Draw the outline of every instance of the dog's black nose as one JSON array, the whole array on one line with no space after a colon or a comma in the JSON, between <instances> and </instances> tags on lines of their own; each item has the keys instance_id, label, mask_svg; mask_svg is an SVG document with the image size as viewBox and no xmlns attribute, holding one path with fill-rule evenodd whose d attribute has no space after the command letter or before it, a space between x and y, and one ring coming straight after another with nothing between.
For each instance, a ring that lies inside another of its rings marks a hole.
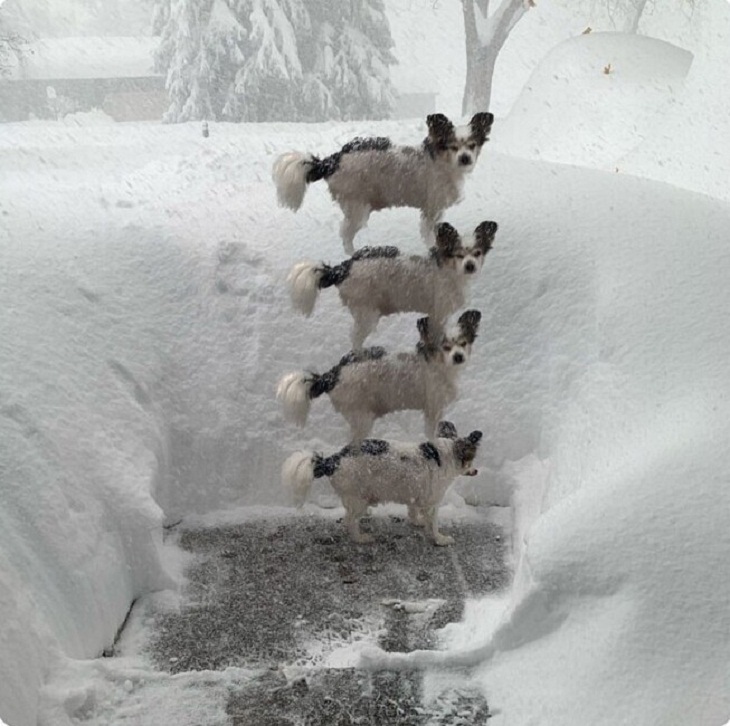
<instances>
[{"instance_id":1,"label":"dog's black nose","mask_svg":"<svg viewBox=\"0 0 730 726\"><path fill-rule=\"evenodd\" d=\"M471 273L475 272L476 268L476 265L471 261L470 261L465 264L465 270L467 273Z\"/></svg>"},{"instance_id":2,"label":"dog's black nose","mask_svg":"<svg viewBox=\"0 0 730 726\"><path fill-rule=\"evenodd\" d=\"M465 359L465 356L461 353L455 353L453 356L452 361L453 359L454 364L460 364L464 363Z\"/></svg>"},{"instance_id":3,"label":"dog's black nose","mask_svg":"<svg viewBox=\"0 0 730 726\"><path fill-rule=\"evenodd\" d=\"M470 155L465 153L464 153L460 155L459 159L459 163L462 165L469 165L472 163L472 159Z\"/></svg>"}]
</instances>

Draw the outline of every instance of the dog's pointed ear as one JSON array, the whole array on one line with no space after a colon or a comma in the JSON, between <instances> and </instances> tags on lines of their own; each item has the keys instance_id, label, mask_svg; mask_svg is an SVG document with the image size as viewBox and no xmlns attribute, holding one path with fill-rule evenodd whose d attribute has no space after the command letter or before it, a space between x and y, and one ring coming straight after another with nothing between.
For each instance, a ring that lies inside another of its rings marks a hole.
<instances>
[{"instance_id":1,"label":"dog's pointed ear","mask_svg":"<svg viewBox=\"0 0 730 726\"><path fill-rule=\"evenodd\" d=\"M443 420L439 422L437 430L437 438L457 439L457 431L455 425L450 421Z\"/></svg>"},{"instance_id":2,"label":"dog's pointed ear","mask_svg":"<svg viewBox=\"0 0 730 726\"><path fill-rule=\"evenodd\" d=\"M460 237L456 229L448 223L444 222L437 225L435 232L436 240L436 245L439 252L448 255L461 245Z\"/></svg>"},{"instance_id":3,"label":"dog's pointed ear","mask_svg":"<svg viewBox=\"0 0 730 726\"><path fill-rule=\"evenodd\" d=\"M472 135L479 145L483 145L488 140L494 120L493 114L489 112L478 112L471 118L470 125L472 131Z\"/></svg>"},{"instance_id":4,"label":"dog's pointed ear","mask_svg":"<svg viewBox=\"0 0 730 726\"><path fill-rule=\"evenodd\" d=\"M442 140L448 137L453 132L454 128L453 123L443 114L438 113L436 114L427 115L427 126L429 131L429 135L433 138Z\"/></svg>"},{"instance_id":5,"label":"dog's pointed ear","mask_svg":"<svg viewBox=\"0 0 730 726\"><path fill-rule=\"evenodd\" d=\"M462 334L470 344L473 343L476 337L481 319L481 313L477 310L468 310L461 315L458 320L458 326Z\"/></svg>"},{"instance_id":6,"label":"dog's pointed ear","mask_svg":"<svg viewBox=\"0 0 730 726\"><path fill-rule=\"evenodd\" d=\"M499 225L493 221L482 221L476 228L474 232L476 247L480 249L484 255L491 249Z\"/></svg>"},{"instance_id":7,"label":"dog's pointed ear","mask_svg":"<svg viewBox=\"0 0 730 726\"><path fill-rule=\"evenodd\" d=\"M478 446L483 436L482 431L476 430L469 434L467 438L472 445Z\"/></svg>"},{"instance_id":8,"label":"dog's pointed ear","mask_svg":"<svg viewBox=\"0 0 730 726\"><path fill-rule=\"evenodd\" d=\"M417 329L419 333L420 337L422 343L426 343L430 342L430 332L429 317L422 317L417 320Z\"/></svg>"}]
</instances>

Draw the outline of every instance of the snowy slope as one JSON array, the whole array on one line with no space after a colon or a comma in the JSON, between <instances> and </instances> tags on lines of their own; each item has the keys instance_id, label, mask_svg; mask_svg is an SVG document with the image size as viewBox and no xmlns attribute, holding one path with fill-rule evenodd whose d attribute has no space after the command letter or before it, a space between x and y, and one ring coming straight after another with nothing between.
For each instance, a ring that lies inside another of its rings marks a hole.
<instances>
[{"instance_id":1,"label":"snowy slope","mask_svg":"<svg viewBox=\"0 0 730 726\"><path fill-rule=\"evenodd\" d=\"M577 164L588 158L591 166L614 170L622 158L652 134L659 118L670 112L692 63L692 54L671 44L644 36L618 33L591 33L564 41L550 52L534 72L499 130L500 150L514 155ZM579 107L580 113L570 112Z\"/></svg>"},{"instance_id":2,"label":"snowy slope","mask_svg":"<svg viewBox=\"0 0 730 726\"><path fill-rule=\"evenodd\" d=\"M593 130L604 76L597 73L589 107L552 92L552 117L569 119L571 132L544 154L551 136L543 136L536 160L503 154L521 133L537 133L545 119L538 106L495 126L494 138L449 220L462 230L490 217L501 223L497 243L472 291L485 320L452 419L484 429L479 478L459 485L472 499L503 502L513 492L518 580L504 611L494 618L492 603L473 603L464 624L447 642L477 667L476 679L505 724L722 724L729 712L728 656L727 499L727 328L730 214L727 200L726 85L718 84L729 32L716 2L698 37L656 33L694 53L687 77L682 52L668 51L661 75L642 75L655 109L682 109L654 116L620 73L609 78L622 112L602 129L600 150ZM312 188L298 216L276 207L269 175L274 154L293 147L328 153L356 134L385 134L409 143L422 138L424 123L216 126L204 140L197 125L73 125L85 119L3 126L0 139L0 536L0 716L14 726L34 725L39 687L69 659L94 658L110 645L134 597L168 582L158 554L163 521L238 506L285 504L278 482L278 463L294 446L339 446L345 435L326 401L318 401L305 431L285 425L273 400L274 383L285 370L332 365L345 350L349 323L329 290L310 321L292 314L282 281L291 263L303 257L339 261L338 215L321 184ZM421 251L415 212L403 209L375 215L359 243L394 243L411 252ZM406 348L415 341L414 320L384 321L372 342ZM404 414L378 424L377 434L410 437L422 427L418 415ZM70 685L67 692L41 697L72 712L86 703ZM639 120L643 141L637 147L627 130ZM603 43L598 34L570 45L580 55L583 41ZM538 70L550 90L549 66ZM673 97L664 96L671 67ZM582 68L569 53L565 67Z\"/></svg>"},{"instance_id":3,"label":"snowy slope","mask_svg":"<svg viewBox=\"0 0 730 726\"><path fill-rule=\"evenodd\" d=\"M156 551L161 506L169 518L236 505L286 502L278 486L278 464L291 448L311 443L334 447L345 439L326 402L317 402L309 428L300 433L283 422L272 396L276 380L287 369L328 366L344 352L349 322L333 296L325 296L310 322L292 314L281 282L291 263L302 257L341 259L336 212L321 185L312 188L298 217L276 207L268 175L273 154L292 146L325 151L363 128L336 126L215 126L205 141L196 126L61 127L41 124L8 127L1 162L16 169L15 184L3 188L2 308L12 311L2 349L4 436L5 499L16 501L0 576L11 599L6 605L2 703L20 724L32 722L28 705L46 646L73 657L92 657L108 644L134 593L161 582ZM728 624L717 606L727 594L714 569L729 547L720 526L726 488L719 438L727 434L726 339L722 311L727 308L729 206L657 184L618 175L506 158L488 149L467 186L467 199L447 215L462 230L491 217L502 226L472 300L484 314L483 330L463 381L465 394L450 413L457 424L485 430L477 487L486 501L495 488L521 484L526 461L539 459L550 474L522 496L547 512L529 535L523 578L528 604L504 622L505 640L532 640L548 660L580 641L589 622L610 640L597 664L588 651L573 666L584 673L586 699L596 708L627 686L627 662L634 658L652 702L677 665L667 655L701 649L680 675L700 696L718 657L727 657L716 635ZM401 209L375 215L361 242L389 242L418 253L415 212ZM482 682L494 706L539 714L533 701L515 703L500 686L524 666L519 648L495 678L491 662ZM399 346L415 341L412 319L384 323L373 341ZM376 433L410 436L422 427L418 415L404 414L380 425ZM414 122L410 127L383 124L372 130L411 139L423 132ZM554 713L571 725L585 715L552 696ZM546 637L530 623L546 609L558 616ZM637 697L626 706L654 723L655 708ZM471 642L486 634L484 621L467 621ZM33 504L41 501L44 518L31 532L18 524L37 521ZM573 670L553 670L553 694ZM656 630L656 600L666 613ZM657 560L666 564L666 574L653 572ZM139 537L139 526L149 526L152 537ZM69 510L50 498L66 497ZM87 593L71 584L90 582Z\"/></svg>"},{"instance_id":4,"label":"snowy slope","mask_svg":"<svg viewBox=\"0 0 730 726\"><path fill-rule=\"evenodd\" d=\"M699 3L688 18L678 13L650 13L642 26L655 37L602 32L571 38L550 51L532 74L498 132L499 147L504 153L613 170L663 181L726 200L730 199L730 146L722 141L730 102L730 86L726 81L726 71L730 58L730 5L726 2ZM610 73L602 72L610 63Z\"/></svg>"}]
</instances>

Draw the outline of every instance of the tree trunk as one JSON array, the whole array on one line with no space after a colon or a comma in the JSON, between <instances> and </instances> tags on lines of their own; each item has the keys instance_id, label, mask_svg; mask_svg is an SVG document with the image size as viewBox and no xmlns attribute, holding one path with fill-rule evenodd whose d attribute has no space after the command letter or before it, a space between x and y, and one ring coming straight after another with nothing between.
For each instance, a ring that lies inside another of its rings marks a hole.
<instances>
[{"instance_id":1,"label":"tree trunk","mask_svg":"<svg viewBox=\"0 0 730 726\"><path fill-rule=\"evenodd\" d=\"M488 0L462 0L466 39L466 56L467 64L465 88L461 112L466 115L489 110L494 70L499 52L512 29L533 3L529 0L502 0L493 15L488 16Z\"/></svg>"},{"instance_id":2,"label":"tree trunk","mask_svg":"<svg viewBox=\"0 0 730 726\"><path fill-rule=\"evenodd\" d=\"M494 72L497 56L490 48L478 48L473 54L471 73L467 72L467 79L462 106L462 112L464 116L469 116L479 111L487 111L490 105Z\"/></svg>"},{"instance_id":3,"label":"tree trunk","mask_svg":"<svg viewBox=\"0 0 730 726\"><path fill-rule=\"evenodd\" d=\"M638 26L642 15L647 4L647 0L634 0L634 8L632 13L630 14L625 23L624 32L636 34L638 30Z\"/></svg>"}]
</instances>

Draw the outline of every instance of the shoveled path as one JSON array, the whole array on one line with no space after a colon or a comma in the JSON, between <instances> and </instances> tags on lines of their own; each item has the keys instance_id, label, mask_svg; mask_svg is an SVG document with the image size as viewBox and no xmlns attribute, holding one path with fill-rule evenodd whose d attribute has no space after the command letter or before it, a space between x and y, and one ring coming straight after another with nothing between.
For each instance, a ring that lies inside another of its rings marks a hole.
<instances>
[{"instance_id":1,"label":"shoveled path","mask_svg":"<svg viewBox=\"0 0 730 726\"><path fill-rule=\"evenodd\" d=\"M334 726L367 725L485 724L490 716L483 695L452 689L428 704L423 703L421 674L388 672L368 673L356 669L351 645L364 641L397 651L434 647L434 631L462 616L465 598L501 589L507 583L501 528L478 518L445 520L443 530L457 538L451 547L435 547L400 516L377 516L362 526L375 534L375 543L361 546L348 541L342 523L329 513L256 520L233 526L185 529L177 534L179 546L195 555L186 573L189 580L180 612L158 612L151 653L158 667L173 673L238 666L258 674L245 687L230 694L227 710L232 726Z\"/></svg>"}]
</instances>

